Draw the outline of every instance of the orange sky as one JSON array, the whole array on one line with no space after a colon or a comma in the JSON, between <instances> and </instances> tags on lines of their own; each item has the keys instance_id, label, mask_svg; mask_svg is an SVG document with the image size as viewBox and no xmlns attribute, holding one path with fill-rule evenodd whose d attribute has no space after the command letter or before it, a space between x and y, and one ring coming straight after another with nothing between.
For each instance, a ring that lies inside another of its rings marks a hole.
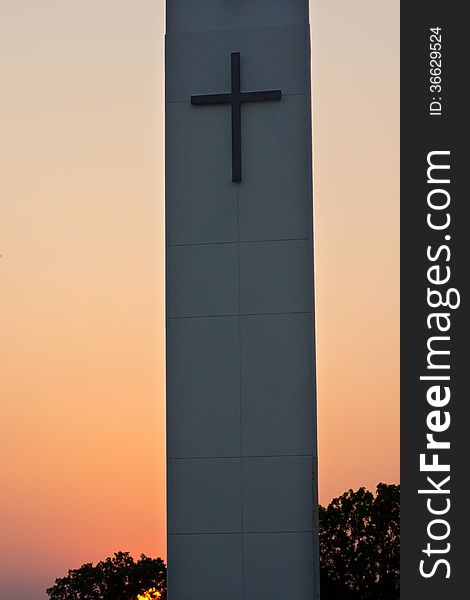
<instances>
[{"instance_id":1,"label":"orange sky","mask_svg":"<svg viewBox=\"0 0 470 600\"><path fill-rule=\"evenodd\" d=\"M44 588L69 568L105 557L119 549L164 556L165 530L164 463L163 190L163 0L2 0L0 7L0 73L3 84L0 100L0 284L0 402L0 471L3 475L0 502L0 599L45 600ZM318 0L312 3L313 40L318 371L321 500L324 504L347 488L399 480L398 421L398 2Z\"/></svg>"}]
</instances>

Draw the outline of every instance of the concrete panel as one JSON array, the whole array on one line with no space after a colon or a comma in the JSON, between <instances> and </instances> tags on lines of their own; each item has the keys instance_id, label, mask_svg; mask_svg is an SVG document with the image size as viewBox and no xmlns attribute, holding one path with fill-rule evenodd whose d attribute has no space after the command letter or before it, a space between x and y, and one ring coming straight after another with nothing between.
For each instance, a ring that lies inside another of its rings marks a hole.
<instances>
[{"instance_id":1,"label":"concrete panel","mask_svg":"<svg viewBox=\"0 0 470 600\"><path fill-rule=\"evenodd\" d=\"M308 314L256 316L241 317L241 373L242 395L242 443L244 455L252 456L267 455L312 454L314 450L314 420L315 408L312 316Z\"/></svg>"},{"instance_id":2,"label":"concrete panel","mask_svg":"<svg viewBox=\"0 0 470 600\"><path fill-rule=\"evenodd\" d=\"M170 0L167 4L167 33L175 32L204 31L218 29L238 29L248 27L275 26L306 23L308 19L308 4L306 0L238 0L234 3L234 0Z\"/></svg>"},{"instance_id":3,"label":"concrete panel","mask_svg":"<svg viewBox=\"0 0 470 600\"><path fill-rule=\"evenodd\" d=\"M240 240L265 240L303 238L310 238L312 233L311 147L312 139L310 129L304 125L310 118L310 96L285 96L278 102L271 102L246 105L243 109L242 132L242 156L243 182L240 188Z\"/></svg>"},{"instance_id":4,"label":"concrete panel","mask_svg":"<svg viewBox=\"0 0 470 600\"><path fill-rule=\"evenodd\" d=\"M167 448L169 458L182 457L223 457L240 455L240 376L239 353L239 317L216 317L218 318L174 319L168 323L167 374L167 393L171 400L167 407L168 434Z\"/></svg>"},{"instance_id":5,"label":"concrete panel","mask_svg":"<svg viewBox=\"0 0 470 600\"><path fill-rule=\"evenodd\" d=\"M216 316L237 314L239 310L238 291L238 250L236 244L214 244L195 246L176 246L167 248L167 313L168 317Z\"/></svg>"},{"instance_id":6,"label":"concrete panel","mask_svg":"<svg viewBox=\"0 0 470 600\"><path fill-rule=\"evenodd\" d=\"M314 539L311 533L288 533L286 534L248 534L244 536L244 600L313 600L318 598L317 591L318 584L314 585L313 568L313 545Z\"/></svg>"},{"instance_id":7,"label":"concrete panel","mask_svg":"<svg viewBox=\"0 0 470 600\"><path fill-rule=\"evenodd\" d=\"M237 534L221 535L170 535L168 539L168 570L169 600L194 600L200 598L206 600L240 600L242 596L242 548L241 535Z\"/></svg>"},{"instance_id":8,"label":"concrete panel","mask_svg":"<svg viewBox=\"0 0 470 600\"><path fill-rule=\"evenodd\" d=\"M173 134L167 138L166 185L166 213L167 225L166 232L168 245L181 244L224 242L237 241L238 222L237 207L238 191L231 181L231 145L227 142L231 135L230 107L214 106L202 110L187 103L175 103L167 105L166 126Z\"/></svg>"},{"instance_id":9,"label":"concrete panel","mask_svg":"<svg viewBox=\"0 0 470 600\"><path fill-rule=\"evenodd\" d=\"M216 459L169 459L168 495L172 500L168 507L168 530L169 534L194 533L228 533L241 531L241 497L240 493L241 471L241 459L218 458Z\"/></svg>"},{"instance_id":10,"label":"concrete panel","mask_svg":"<svg viewBox=\"0 0 470 600\"><path fill-rule=\"evenodd\" d=\"M240 305L242 314L278 313L293 312L307 312L312 310L312 284L313 278L311 248L311 241L294 241L247 243L240 244Z\"/></svg>"},{"instance_id":11,"label":"concrete panel","mask_svg":"<svg viewBox=\"0 0 470 600\"><path fill-rule=\"evenodd\" d=\"M303 456L294 457L271 457L243 458L243 526L245 532L274 532L311 531L313 526L312 522L313 516L313 457Z\"/></svg>"},{"instance_id":12,"label":"concrete panel","mask_svg":"<svg viewBox=\"0 0 470 600\"><path fill-rule=\"evenodd\" d=\"M282 28L270 28L247 30L221 31L199 34L170 35L166 37L167 55L167 102L189 101L192 95L231 92L231 52L241 52L241 81L242 91L255 91L271 89L280 89L283 94L309 94L310 63L306 60L309 53L308 30L307 26L294 26ZM212 111L213 107L198 107L198 110Z\"/></svg>"}]
</instances>

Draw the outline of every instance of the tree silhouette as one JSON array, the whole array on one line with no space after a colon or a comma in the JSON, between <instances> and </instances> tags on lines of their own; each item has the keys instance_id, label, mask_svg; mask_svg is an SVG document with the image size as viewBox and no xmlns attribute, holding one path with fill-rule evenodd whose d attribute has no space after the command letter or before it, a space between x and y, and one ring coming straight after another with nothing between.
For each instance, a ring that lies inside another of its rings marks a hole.
<instances>
[{"instance_id":1,"label":"tree silhouette","mask_svg":"<svg viewBox=\"0 0 470 600\"><path fill-rule=\"evenodd\" d=\"M161 594L160 599L165 600L166 596L166 567L161 558L151 559L142 554L136 563L129 552L116 552L112 558L109 557L93 566L92 562L82 565L79 569L69 570L67 576L56 580L54 586L46 590L51 600L136 600L139 594L144 595L146 591L153 588Z\"/></svg>"},{"instance_id":2,"label":"tree silhouette","mask_svg":"<svg viewBox=\"0 0 470 600\"><path fill-rule=\"evenodd\" d=\"M399 562L400 552L399 529L399 486L379 483L375 496L363 487L356 491L350 490L332 501L327 508L319 507L320 524L320 554L321 596L323 600L397 600L399 596Z\"/></svg>"},{"instance_id":3,"label":"tree silhouette","mask_svg":"<svg viewBox=\"0 0 470 600\"><path fill-rule=\"evenodd\" d=\"M400 486L379 483L375 495L361 487L356 492L350 490L332 501L327 508L319 506L320 571L322 600L399 600L399 566L400 550L399 527L399 504ZM66 577L56 579L55 585L47 590L50 600L141 600L166 599L166 566L160 558L152 559L142 554L136 563L128 552L119 552L95 565L88 563L75 570L69 570Z\"/></svg>"}]
</instances>

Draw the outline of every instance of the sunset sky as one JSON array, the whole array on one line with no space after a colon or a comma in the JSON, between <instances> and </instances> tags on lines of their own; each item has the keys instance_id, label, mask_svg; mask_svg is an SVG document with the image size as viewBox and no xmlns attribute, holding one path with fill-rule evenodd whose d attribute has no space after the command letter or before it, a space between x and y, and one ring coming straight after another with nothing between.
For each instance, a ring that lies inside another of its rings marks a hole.
<instances>
[{"instance_id":1,"label":"sunset sky","mask_svg":"<svg viewBox=\"0 0 470 600\"><path fill-rule=\"evenodd\" d=\"M0 600L46 600L45 589L70 568L102 559L119 549L165 557L165 516L163 110L163 0L0 0L0 166L0 474ZM349 488L399 480L399 104L399 2L316 0L312 2L316 268L320 494L322 504Z\"/></svg>"}]
</instances>

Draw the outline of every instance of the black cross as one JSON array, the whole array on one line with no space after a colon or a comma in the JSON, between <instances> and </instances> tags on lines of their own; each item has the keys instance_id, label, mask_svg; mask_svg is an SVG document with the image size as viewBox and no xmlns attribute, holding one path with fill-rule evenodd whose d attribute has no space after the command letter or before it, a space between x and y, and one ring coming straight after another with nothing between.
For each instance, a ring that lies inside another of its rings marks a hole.
<instances>
[{"instance_id":1,"label":"black cross","mask_svg":"<svg viewBox=\"0 0 470 600\"><path fill-rule=\"evenodd\" d=\"M191 105L197 105L220 104L231 104L232 120L232 181L236 183L241 182L241 106L242 102L255 102L277 100L281 100L281 90L274 90L250 92L241 92L241 79L240 56L240 52L233 52L231 55L231 93L203 95L191 96Z\"/></svg>"}]
</instances>

